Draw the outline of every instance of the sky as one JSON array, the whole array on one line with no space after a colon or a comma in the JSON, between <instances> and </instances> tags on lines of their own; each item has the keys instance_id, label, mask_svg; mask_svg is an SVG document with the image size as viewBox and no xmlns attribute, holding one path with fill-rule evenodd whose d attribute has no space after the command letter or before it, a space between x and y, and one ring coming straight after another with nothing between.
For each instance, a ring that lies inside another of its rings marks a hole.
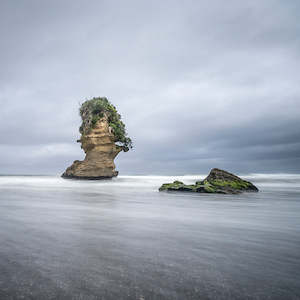
<instances>
[{"instance_id":1,"label":"sky","mask_svg":"<svg viewBox=\"0 0 300 300\"><path fill-rule=\"evenodd\" d=\"M120 153L115 161L119 175L169 175L206 174L213 166L237 173L300 173L300 0L211 0L159 1L130 0L126 1L30 0L1 0L0 9L0 174L61 174L75 159L84 159L84 154L76 140L80 137L78 129L81 122L78 110L81 103L93 97L105 96L116 106L134 143L134 149L126 153Z\"/></svg>"}]
</instances>

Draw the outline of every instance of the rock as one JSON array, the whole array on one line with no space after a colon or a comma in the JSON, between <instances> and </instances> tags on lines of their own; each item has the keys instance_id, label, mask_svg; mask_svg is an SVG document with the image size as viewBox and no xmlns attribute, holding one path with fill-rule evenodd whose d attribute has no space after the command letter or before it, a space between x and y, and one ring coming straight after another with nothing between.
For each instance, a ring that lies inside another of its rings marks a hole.
<instances>
[{"instance_id":1,"label":"rock","mask_svg":"<svg viewBox=\"0 0 300 300\"><path fill-rule=\"evenodd\" d=\"M114 141L114 136L109 126L107 116L106 114L100 119L98 120L94 128L87 134L82 134L81 139L77 141L82 144L81 147L86 154L85 159L82 161L75 160L71 166L67 168L62 177L66 178L89 179L102 179L115 177L119 174L115 169L114 159L124 148L116 145Z\"/></svg>"},{"instance_id":2,"label":"rock","mask_svg":"<svg viewBox=\"0 0 300 300\"><path fill-rule=\"evenodd\" d=\"M228 190L229 192L232 190L236 192L241 192L246 191L250 192L255 191L253 192L258 192L258 188L255 186L250 182L244 180L237 176L226 171L215 168L213 169L212 169L210 173L204 180L204 182L208 182L209 183L213 186L217 188L225 191Z\"/></svg>"},{"instance_id":3,"label":"rock","mask_svg":"<svg viewBox=\"0 0 300 300\"><path fill-rule=\"evenodd\" d=\"M211 170L209 175L202 181L198 181L192 185L186 185L179 181L175 181L172 183L163 184L159 189L159 191L182 191L202 193L212 193L233 194L237 194L243 192L258 192L258 188L250 182L244 180L237 176L226 171L215 168Z\"/></svg>"},{"instance_id":4,"label":"rock","mask_svg":"<svg viewBox=\"0 0 300 300\"><path fill-rule=\"evenodd\" d=\"M172 183L163 184L159 189L161 191L165 190L174 191L193 191L194 187L194 185L186 185L183 183L179 181L175 181Z\"/></svg>"},{"instance_id":5,"label":"rock","mask_svg":"<svg viewBox=\"0 0 300 300\"><path fill-rule=\"evenodd\" d=\"M77 142L81 142L81 147L86 154L85 158L82 162L77 160L69 167L66 170L61 176L65 178L88 179L102 179L115 177L119 174L115 169L114 159L120 151L128 152L132 147L132 142L126 131L125 126L115 106L105 97L95 97L82 103L79 111L82 121L79 131L81 133L81 137Z\"/></svg>"}]
</instances>

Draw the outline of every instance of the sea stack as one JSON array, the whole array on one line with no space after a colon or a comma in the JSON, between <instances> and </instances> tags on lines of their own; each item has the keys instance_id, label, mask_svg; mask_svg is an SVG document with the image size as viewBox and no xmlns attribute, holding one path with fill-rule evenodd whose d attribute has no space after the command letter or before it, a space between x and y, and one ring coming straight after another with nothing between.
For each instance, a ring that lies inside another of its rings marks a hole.
<instances>
[{"instance_id":1,"label":"sea stack","mask_svg":"<svg viewBox=\"0 0 300 300\"><path fill-rule=\"evenodd\" d=\"M121 120L121 116L116 109L105 97L101 98L95 98L86 101L81 105L80 112L82 123L79 130L81 134L81 138L77 142L81 142L81 147L84 151L86 155L83 161L75 160L71 166L67 168L61 176L65 178L84 179L105 179L114 177L118 175L118 173L115 169L114 158L122 151L127 152L132 146L131 139L127 136L124 123Z\"/></svg>"}]
</instances>

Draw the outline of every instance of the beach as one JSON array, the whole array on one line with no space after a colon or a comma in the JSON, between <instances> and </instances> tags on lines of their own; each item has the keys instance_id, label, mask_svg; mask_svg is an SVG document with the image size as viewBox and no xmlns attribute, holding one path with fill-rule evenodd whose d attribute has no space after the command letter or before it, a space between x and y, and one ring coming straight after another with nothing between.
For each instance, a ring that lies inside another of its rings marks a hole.
<instances>
[{"instance_id":1,"label":"beach","mask_svg":"<svg viewBox=\"0 0 300 300\"><path fill-rule=\"evenodd\" d=\"M58 176L0 176L0 299L7 299L296 299L300 299L300 175L286 174L250 174L241 177L252 181L261 192L234 195L158 192L161 183L179 180L190 184L206 175L170 176L120 176L111 180L85 181L63 179Z\"/></svg>"}]
</instances>

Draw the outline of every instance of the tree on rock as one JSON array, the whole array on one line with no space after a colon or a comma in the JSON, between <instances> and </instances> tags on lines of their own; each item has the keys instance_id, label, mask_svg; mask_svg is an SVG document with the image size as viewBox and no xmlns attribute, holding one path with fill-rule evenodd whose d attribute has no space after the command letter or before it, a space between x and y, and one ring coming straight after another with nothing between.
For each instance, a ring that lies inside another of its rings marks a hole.
<instances>
[{"instance_id":1,"label":"tree on rock","mask_svg":"<svg viewBox=\"0 0 300 300\"><path fill-rule=\"evenodd\" d=\"M80 140L77 141L82 143L81 148L85 151L86 155L85 159L82 161L75 160L72 165L66 169L62 176L66 178L89 179L97 179L110 178L118 175L118 173L115 169L114 158L122 151L126 152L132 148L132 141L128 136L125 127L125 125L121 119L121 115L117 111L116 107L109 102L107 98L103 97L93 98L84 102L80 108L80 115L82 119L82 123L79 129L81 136Z\"/></svg>"},{"instance_id":2,"label":"tree on rock","mask_svg":"<svg viewBox=\"0 0 300 300\"><path fill-rule=\"evenodd\" d=\"M84 102L81 106L79 111L82 119L82 123L79 129L81 134L88 134L96 125L98 121L106 115L108 120L109 125L115 137L114 141L124 148L125 151L128 151L132 146L132 140L128 137L125 129L125 125L121 119L121 115L117 111L116 107L108 101L108 99L104 97L99 97L97 98L93 98Z\"/></svg>"}]
</instances>

